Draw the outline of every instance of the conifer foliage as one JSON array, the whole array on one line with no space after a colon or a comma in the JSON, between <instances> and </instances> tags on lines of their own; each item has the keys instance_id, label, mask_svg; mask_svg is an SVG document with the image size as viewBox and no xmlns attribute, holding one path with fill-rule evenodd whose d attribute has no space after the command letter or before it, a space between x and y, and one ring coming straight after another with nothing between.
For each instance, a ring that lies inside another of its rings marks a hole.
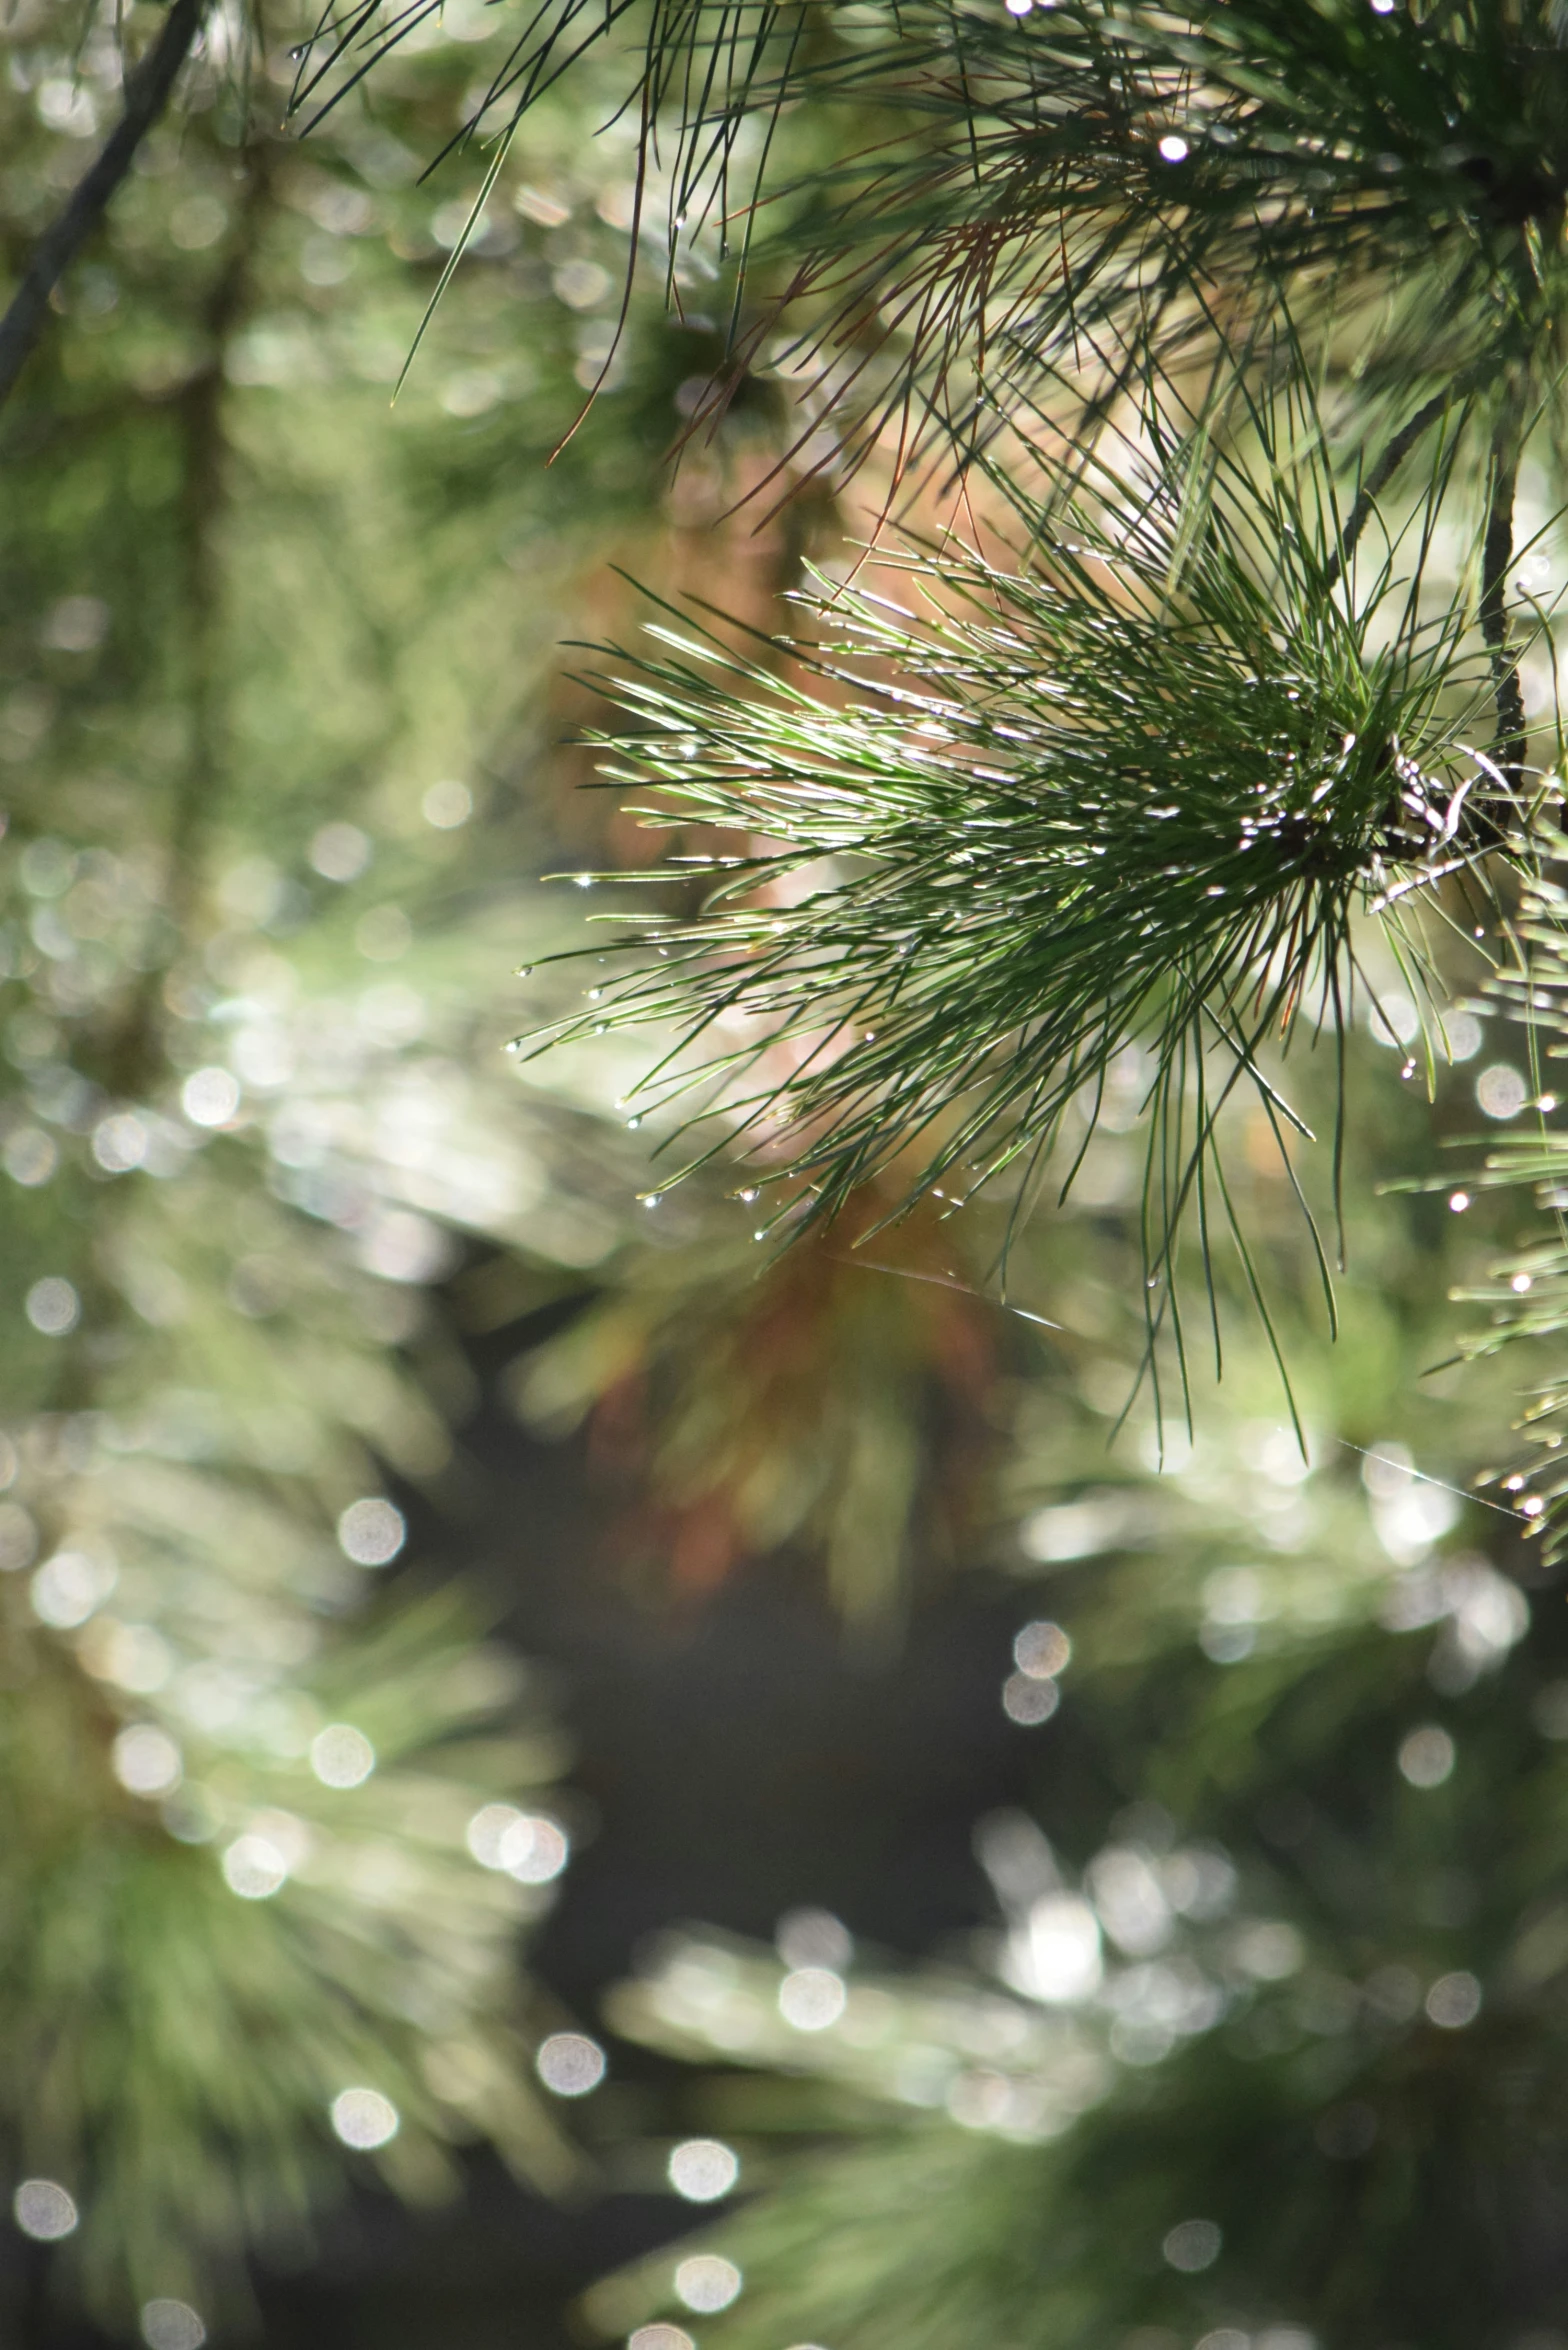
<instances>
[{"instance_id":1,"label":"conifer foliage","mask_svg":"<svg viewBox=\"0 0 1568 2350\"><path fill-rule=\"evenodd\" d=\"M1209 1287L1211 1235L1226 1225L1222 1111L1241 1082L1289 1124L1270 1064L1300 1025L1340 1034L1355 990L1354 915L1384 915L1422 995L1416 900L1483 940L1501 852L1530 869L1558 786L1549 614L1527 583L1558 482L1562 214L1568 180L1552 96L1566 61L1559 12L1536 4L1142 7L940 5L911 8L654 10L628 51L628 103L640 109L642 178L668 181L668 253L705 236L734 262L737 321L708 413L764 355L795 389L820 467L879 470L882 523L871 568L816 600L810 636L756 649L655 628L667 648L617 675L635 731L617 741L611 775L656 786L648 821L718 823L742 837L696 917L644 923L617 978L564 1033L656 1020L676 1039L650 1081L657 1099L696 1084L716 1150L739 1131L790 1225L836 1214L859 1182L897 1162L910 1195L1037 1169L1057 1138L1063 1109L1131 1038L1152 1041L1145 1218L1151 1340L1181 1331L1169 1281L1188 1208ZM536 22L511 60L514 120L572 44L621 46L621 21L565 6ZM899 573L894 609L877 599L883 561Z\"/></svg>"},{"instance_id":2,"label":"conifer foliage","mask_svg":"<svg viewBox=\"0 0 1568 2350\"><path fill-rule=\"evenodd\" d=\"M1281 451L1275 416L1259 414L1250 463L1167 440L1159 412L1145 415L1151 485L1133 500L1108 465L1091 468L1092 490L1028 505L1018 557L993 561L953 544L907 555L809 604L820 637L787 646L804 685L669 628L622 689L642 728L614 744L618 774L655 786L647 821L760 835L757 851L717 860L725 875L697 918L647 929L657 949L561 1031L582 1037L608 1017L677 1026L705 1049L662 1064L643 1090L661 1104L702 1085L726 1151L736 1130L791 1211L832 1219L859 1185L904 1160L914 1190L956 1181L957 1196L1049 1148L1075 1095L1102 1093L1111 1062L1131 1044L1149 1051L1146 1281L1162 1285L1188 1202L1203 1233L1230 1220L1217 1120L1238 1082L1255 1089L1281 1130L1301 1124L1264 1071L1265 1053L1298 1025L1338 1027L1357 978L1352 916L1368 908L1388 918L1404 961L1419 974L1425 956L1405 917L1412 892L1458 874L1485 908L1484 853L1508 843L1528 859L1533 810L1489 753L1491 686L1460 599L1432 612L1420 593L1447 482L1333 594L1344 530L1320 444Z\"/></svg>"},{"instance_id":3,"label":"conifer foliage","mask_svg":"<svg viewBox=\"0 0 1568 2350\"><path fill-rule=\"evenodd\" d=\"M246 2254L305 2236L310 2211L359 2164L410 2197L442 2193L468 2140L551 2182L576 2170L530 2071L548 2005L517 1971L515 1942L550 1897L570 1808L547 1728L458 1603L377 1597L422 1488L439 1511L463 1388L427 1294L471 1247L620 1290L519 1381L524 1407L567 1418L650 1362L664 1371L654 1507L690 1538L694 1583L742 1548L812 1540L848 1613L886 1612L916 1520L962 1523L1007 1407L966 1281L904 1216L999 1199L1005 1257L1047 1185L1128 1209L1140 1325L1120 1371L1187 1377L1184 1260L1211 1299L1302 1320L1279 1199L1307 1212L1310 1278L1329 1290L1359 1007L1441 1094L1453 994L1533 1030L1522 1130L1472 1184L1533 1187L1556 1221L1488 1280L1482 1354L1566 1320L1561 1148L1546 1087L1563 1013L1562 792L1552 608L1562 493L1568 24L1559 0L548 0L538 10L359 1L310 27L179 10L150 119L110 196L106 241L65 265L84 147L159 77L129 77L115 19L95 17L79 45L44 8L3 27L7 251L28 281L0 504L0 1782L19 1825L0 1858L0 1987L26 2027L0 2049L0 2118L18 2225L151 2350L194 2350ZM1106 1712L1151 1692L1164 1730L1118 1749L1126 1795L1159 1783L1170 1808L1120 1834L1170 1933L1143 1948L1112 1871L1041 1876L1013 1929L1074 1917L1121 2005L1070 2019L1043 2054L1023 2002L1052 2003L1014 1978L1001 2027L1029 2061L968 2062L999 2008L971 1975L946 2119L854 2190L862 2218L896 2206L891 2256L875 2229L849 2256L855 2348L968 2345L986 2304L962 2269L977 2242L999 2339L1101 2341L1103 2319L1470 2341L1455 2301L1330 2263L1351 2187L1417 2193L1414 2148L1453 2110L1536 2132L1554 2194L1563 2175L1544 2067L1560 2034L1557 1845L1505 1844L1513 1877L1465 1909L1499 1841L1445 1730L1423 1718L1463 1700L1538 1824L1560 1808L1563 1685L1525 1644L1512 1573L1380 1530L1246 1520L1284 1552L1319 1535L1336 1566L1274 1646L1233 1558L1202 1580L1204 1663L1107 1639ZM654 872L577 877L626 885L580 1007L542 1004L550 1054L503 1082L475 990L506 939L537 963L568 936L567 916L498 881L534 859L501 785L544 764L495 679L538 676L593 532L640 518L678 438L690 466L760 414L786 420L749 473L755 513L808 480L865 500L870 544L773 633L696 602L589 660L610 778L683 852ZM1109 2300L1106 2182L1129 2143L1160 2179L1195 2131L1245 2184L1287 2138L1312 2173L1283 2269L1244 2211L1175 2209L1137 2279ZM748 1305L717 1294L728 1260L688 1225L690 1256L638 1258L626 1207L661 1139L669 1168L728 1163L753 1232L801 1252ZM1020 2267L956 2228L932 2246L913 2311L890 2299L912 2194L954 2183L971 2213L1055 2209L1089 2249L1041 2288L1036 2244ZM1333 1860L1346 1840L1382 1832L1387 1640L1440 1626L1402 1683L1401 1786L1392 1837L1427 1939L1361 1904ZM1260 1720L1348 1772L1311 1781L1316 1826L1251 1845L1226 1741ZM1502 1464L1522 1518L1557 1530L1560 1378L1537 1396L1523 1468ZM628 1121L591 1073L597 1038L655 1029ZM819 2230L815 2183L756 2222L757 2269ZM747 2350L817 2315L796 2293L756 2294L727 2337ZM1171 1561L1140 1501L1074 1560L1113 1550ZM939 1297L862 1307L837 1250ZM403 386L398 455L377 473L363 419ZM923 1513L918 1423L939 1411L952 1451ZM1310 1119L1288 1091L1291 1041L1320 1037ZM1023 2110L1081 2058L1071 2111ZM813 1377L808 1341L840 1342L842 1387ZM469 174L434 210L421 166ZM1123 1182L1121 1131L1142 1119L1142 1166Z\"/></svg>"},{"instance_id":4,"label":"conifer foliage","mask_svg":"<svg viewBox=\"0 0 1568 2350\"><path fill-rule=\"evenodd\" d=\"M495 440L525 390L571 420L575 321L515 225L447 313L447 374L410 403L397 465L384 443L387 396L441 263L412 154L390 128L301 153L278 134L283 94L264 38L249 88L216 35L201 45L32 343L0 422L0 1423L0 1777L7 1827L0 1864L0 2148L10 2245L48 2262L52 2298L163 2350L247 2323L249 2256L308 2257L320 2216L354 2179L426 2203L455 2191L463 2147L485 2140L521 2175L561 2188L584 2168L532 2061L557 2014L518 1963L566 1855L559 1732L487 1631L493 1604L408 1574L413 1494L447 1520L457 1388L431 1295L470 1247L578 1269L614 1246L622 1194L591 1097L549 1115L508 1077L478 976L504 974L518 920L552 922L525 888L497 915L482 836L520 819L504 785L488 810L483 748L517 724L512 676L534 677L550 646L502 554L526 523L534 579L582 564L591 485L579 478L564 550L544 491L473 490L449 436ZM23 10L3 29L6 253L24 257L67 205L160 24ZM531 265L547 310L525 381L485 367L497 299ZM432 122L451 112L452 55L428 68L412 110ZM436 507L447 536L423 543L412 517Z\"/></svg>"}]
</instances>

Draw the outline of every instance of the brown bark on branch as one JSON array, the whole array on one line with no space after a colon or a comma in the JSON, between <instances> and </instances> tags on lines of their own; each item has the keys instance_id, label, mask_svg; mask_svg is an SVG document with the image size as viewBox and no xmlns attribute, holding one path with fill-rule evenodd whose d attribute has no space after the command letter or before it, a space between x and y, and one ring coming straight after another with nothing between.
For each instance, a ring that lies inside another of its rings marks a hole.
<instances>
[{"instance_id":1,"label":"brown bark on branch","mask_svg":"<svg viewBox=\"0 0 1568 2350\"><path fill-rule=\"evenodd\" d=\"M1479 621L1491 657L1497 725L1496 758L1513 790L1521 788L1526 748L1525 713L1517 660L1509 641L1506 593L1513 552L1513 524L1520 451L1518 434L1511 417L1505 414L1495 430L1491 455L1490 497L1484 541Z\"/></svg>"},{"instance_id":2,"label":"brown bark on branch","mask_svg":"<svg viewBox=\"0 0 1568 2350\"><path fill-rule=\"evenodd\" d=\"M1397 432L1366 477L1352 507L1343 534L1341 546L1331 558L1325 573L1325 584L1332 589L1349 563L1360 535L1376 501L1421 437L1458 401L1468 398L1484 383L1488 368L1480 365L1461 371L1442 392L1429 401Z\"/></svg>"}]
</instances>

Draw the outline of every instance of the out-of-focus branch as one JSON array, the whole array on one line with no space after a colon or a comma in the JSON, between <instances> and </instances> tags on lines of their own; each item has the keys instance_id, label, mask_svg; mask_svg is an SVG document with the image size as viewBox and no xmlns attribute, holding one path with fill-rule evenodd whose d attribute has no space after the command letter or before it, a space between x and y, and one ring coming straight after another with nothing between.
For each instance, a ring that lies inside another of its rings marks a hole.
<instances>
[{"instance_id":1,"label":"out-of-focus branch","mask_svg":"<svg viewBox=\"0 0 1568 2350\"><path fill-rule=\"evenodd\" d=\"M252 301L257 259L272 201L276 147L255 139L240 151L245 184L236 221L200 311L204 347L197 367L167 398L178 420L180 453L179 538L184 605L185 696L189 728L186 756L174 775L163 843L168 862L166 909L183 937L204 886L202 843L217 810L225 761L225 716L220 644L226 585L219 551L228 507L230 447L225 422L226 355ZM109 1055L111 1091L133 1098L156 1080L164 970L155 965L145 973Z\"/></svg>"},{"instance_id":2,"label":"out-of-focus branch","mask_svg":"<svg viewBox=\"0 0 1568 2350\"><path fill-rule=\"evenodd\" d=\"M126 79L122 116L93 163L39 241L21 281L0 322L0 405L8 398L41 330L50 295L101 219L112 196L130 168L142 140L162 114L180 70L189 55L209 0L172 0L165 23L155 44Z\"/></svg>"}]
</instances>

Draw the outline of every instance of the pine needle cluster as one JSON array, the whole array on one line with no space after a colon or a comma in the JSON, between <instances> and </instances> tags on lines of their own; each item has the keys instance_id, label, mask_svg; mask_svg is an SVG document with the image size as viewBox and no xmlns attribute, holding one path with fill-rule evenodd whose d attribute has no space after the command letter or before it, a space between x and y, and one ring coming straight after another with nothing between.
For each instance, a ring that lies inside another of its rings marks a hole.
<instances>
[{"instance_id":1,"label":"pine needle cluster","mask_svg":"<svg viewBox=\"0 0 1568 2350\"><path fill-rule=\"evenodd\" d=\"M1067 1192L1118 1055L1146 1057L1145 1275L1162 1321L1179 1228L1191 1208L1206 1274L1212 1232L1236 1228L1223 1163L1224 1112L1239 1088L1259 1101L1283 1152L1297 1119L1270 1070L1298 1030L1339 1032L1358 977L1355 919L1375 912L1419 986L1425 957L1411 908L1445 878L1485 898L1481 860L1504 843L1527 855L1525 795L1489 751L1491 674L1467 595L1442 579L1447 468L1400 530L1363 499L1351 525L1319 437L1284 433L1285 414L1254 406L1255 440L1244 454L1216 452L1199 425L1175 435L1151 402L1140 448L1031 504L1013 495L1027 534L1007 560L956 543L876 560L885 595L857 579L807 599L818 632L748 659L708 629L653 625L660 652L634 657L613 684L639 729L613 742L612 782L655 786L643 821L743 833L695 915L648 917L627 964L543 1041L647 1022L678 1034L638 1093L711 1124L700 1156L739 1149L776 1205L765 1230L830 1219L871 1179L962 1201L1003 1176L1027 1199L1053 1147Z\"/></svg>"},{"instance_id":2,"label":"pine needle cluster","mask_svg":"<svg viewBox=\"0 0 1568 2350\"><path fill-rule=\"evenodd\" d=\"M1213 310L1266 322L1284 301L1355 355L1356 403L1363 422L1391 401L1390 432L1462 374L1490 414L1552 382L1563 361L1561 228L1568 188L1562 100L1568 57L1556 0L1473 0L1389 7L1279 0L1158 8L1133 0L997 5L945 0L834 10L799 0L665 0L648 8L554 0L532 12L474 102L459 143L489 148L493 175L525 119L568 76L593 68L611 118L636 126L634 237L646 230L672 288L681 252L704 238L736 267L728 362L714 382L710 414L782 338L808 409L803 439L825 406L845 457L986 445L998 406L1036 398L1039 368L1071 359L1093 404L1147 361L1209 345ZM365 1L322 27L304 52L295 102L318 120L436 12Z\"/></svg>"},{"instance_id":3,"label":"pine needle cluster","mask_svg":"<svg viewBox=\"0 0 1568 2350\"><path fill-rule=\"evenodd\" d=\"M1413 889L1519 838L1535 727L1521 678L1522 557L1542 479L1561 479L1567 34L1557 0L1193 0L1174 10L1134 0L930 0L842 9L718 0L605 9L556 0L528 15L464 128L497 156L562 77L585 72L635 154L628 281L652 245L678 304L679 254L703 242L732 273L726 352L691 422L698 435L754 371L780 375L801 406L795 473L875 468L887 512L945 478L1026 509L1017 565L951 541L908 562L934 613L886 614L858 586L829 596L813 636L745 662L688 635L634 685L642 729L624 773L661 786L661 806L752 834L700 921L668 931L653 969L614 988L603 1020L656 1019L708 1044L728 1123L824 1217L889 1166L960 1197L1006 1171L1025 1195L1042 1147L1128 1043L1151 1050L1145 1278L1163 1290L1181 1217L1229 1225L1215 1121L1243 1078L1284 1132L1290 1114L1259 1067L1267 1038L1343 1020L1353 911L1394 912ZM305 75L323 98L374 71L421 15L367 4L320 30ZM1343 511L1258 431L1258 408L1277 399L1325 438ZM1165 432L1150 417L1149 384L1181 385L1197 431ZM1380 572L1356 553L1373 518L1390 556ZM688 1084L691 1059L659 1066L654 1093Z\"/></svg>"},{"instance_id":4,"label":"pine needle cluster","mask_svg":"<svg viewBox=\"0 0 1568 2350\"><path fill-rule=\"evenodd\" d=\"M1553 381L1564 357L1561 231L1568 175L1558 94L1568 69L1560 10L1541 3L1386 8L1267 0L1172 10L1135 4L989 7L937 5L884 11L834 57L788 64L737 102L774 108L793 88L845 109L846 149L833 172L774 176L763 196L761 250L780 264L781 285L736 353L741 365L782 332L800 373L827 386L849 458L893 438L905 463L921 448L986 446L1000 408L1037 400L1041 371L1071 363L1092 413L1154 357L1165 364L1211 347L1214 312L1269 333L1283 306L1353 361L1357 426L1404 427L1429 397L1441 405L1459 379L1491 414ZM871 112L883 135L850 144L849 109Z\"/></svg>"}]
</instances>

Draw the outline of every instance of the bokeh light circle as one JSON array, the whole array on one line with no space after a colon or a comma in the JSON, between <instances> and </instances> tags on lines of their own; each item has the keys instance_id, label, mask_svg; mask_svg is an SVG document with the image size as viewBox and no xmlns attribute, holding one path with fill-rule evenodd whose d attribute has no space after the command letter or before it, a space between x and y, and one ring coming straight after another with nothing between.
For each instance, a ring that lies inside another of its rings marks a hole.
<instances>
[{"instance_id":1,"label":"bokeh light circle","mask_svg":"<svg viewBox=\"0 0 1568 2350\"><path fill-rule=\"evenodd\" d=\"M821 1967L798 1968L785 1977L778 1990L778 2006L783 2019L796 2030L814 2032L828 2029L842 2017L847 1999L845 1984L836 1973Z\"/></svg>"},{"instance_id":2,"label":"bokeh light circle","mask_svg":"<svg viewBox=\"0 0 1568 2350\"><path fill-rule=\"evenodd\" d=\"M357 2150L373 2150L389 2142L398 2132L401 2120L397 2109L387 2097L372 2088L356 2086L343 2090L331 2101L330 2116L334 2132L345 2145Z\"/></svg>"},{"instance_id":3,"label":"bokeh light circle","mask_svg":"<svg viewBox=\"0 0 1568 2350\"><path fill-rule=\"evenodd\" d=\"M403 1548L406 1538L406 1522L401 1512L385 1497L369 1496L352 1503L340 1515L337 1529L338 1541L346 1556L359 1565L376 1568L390 1563Z\"/></svg>"},{"instance_id":4,"label":"bokeh light circle","mask_svg":"<svg viewBox=\"0 0 1568 2350\"><path fill-rule=\"evenodd\" d=\"M74 1285L63 1277L47 1276L33 1283L26 1293L25 1310L28 1321L41 1336L66 1337L77 1327L81 1317L80 1298Z\"/></svg>"},{"instance_id":5,"label":"bokeh light circle","mask_svg":"<svg viewBox=\"0 0 1568 2350\"><path fill-rule=\"evenodd\" d=\"M714 2201L728 2194L736 2184L740 2167L738 2158L730 2147L715 2139L692 2139L677 2145L669 2157L668 2176L677 2193L694 2202Z\"/></svg>"},{"instance_id":6,"label":"bokeh light circle","mask_svg":"<svg viewBox=\"0 0 1568 2350\"><path fill-rule=\"evenodd\" d=\"M373 1773L376 1761L375 1748L365 1734L351 1725L338 1723L327 1726L312 1740L309 1752L312 1771L319 1781L329 1788L344 1790L359 1786Z\"/></svg>"},{"instance_id":7,"label":"bokeh light circle","mask_svg":"<svg viewBox=\"0 0 1568 2350\"><path fill-rule=\"evenodd\" d=\"M680 2262L675 2271L674 2282L677 2295L687 2308L701 2314L713 2314L729 2306L742 2290L742 2272L731 2262L716 2254L696 2254Z\"/></svg>"},{"instance_id":8,"label":"bokeh light circle","mask_svg":"<svg viewBox=\"0 0 1568 2350\"><path fill-rule=\"evenodd\" d=\"M181 2300L159 2297L144 2303L141 2313L141 2332L149 2350L200 2350L207 2337L205 2324L195 2309Z\"/></svg>"},{"instance_id":9,"label":"bokeh light circle","mask_svg":"<svg viewBox=\"0 0 1568 2350\"><path fill-rule=\"evenodd\" d=\"M1211 2267L1220 2254L1223 2234L1216 2223L1206 2218L1193 2218L1177 2223L1165 2236L1162 2246L1163 2257L1171 2267L1184 2274L1197 2274Z\"/></svg>"},{"instance_id":10,"label":"bokeh light circle","mask_svg":"<svg viewBox=\"0 0 1568 2350\"><path fill-rule=\"evenodd\" d=\"M538 2049L535 2060L538 2076L546 2087L558 2096L575 2097L587 2095L599 2086L605 2075L607 2064L604 2049L584 2034L560 2033L548 2037Z\"/></svg>"},{"instance_id":11,"label":"bokeh light circle","mask_svg":"<svg viewBox=\"0 0 1568 2350\"><path fill-rule=\"evenodd\" d=\"M78 2208L71 2194L57 2181L33 2177L20 2183L13 2196L13 2214L19 2230L36 2241L50 2242L59 2240L74 2232L79 2220Z\"/></svg>"},{"instance_id":12,"label":"bokeh light circle","mask_svg":"<svg viewBox=\"0 0 1568 2350\"><path fill-rule=\"evenodd\" d=\"M1460 2030L1466 2028L1476 2020L1482 2007L1482 1987L1477 1978L1467 1971L1459 1970L1441 1975L1430 1987L1424 2003L1428 2019L1441 2030Z\"/></svg>"},{"instance_id":13,"label":"bokeh light circle","mask_svg":"<svg viewBox=\"0 0 1568 2350\"><path fill-rule=\"evenodd\" d=\"M123 1729L115 1739L110 1755L115 1777L128 1792L145 1799L169 1794L179 1783L182 1775L182 1756L177 1742L166 1732L152 1723L135 1723Z\"/></svg>"}]
</instances>

